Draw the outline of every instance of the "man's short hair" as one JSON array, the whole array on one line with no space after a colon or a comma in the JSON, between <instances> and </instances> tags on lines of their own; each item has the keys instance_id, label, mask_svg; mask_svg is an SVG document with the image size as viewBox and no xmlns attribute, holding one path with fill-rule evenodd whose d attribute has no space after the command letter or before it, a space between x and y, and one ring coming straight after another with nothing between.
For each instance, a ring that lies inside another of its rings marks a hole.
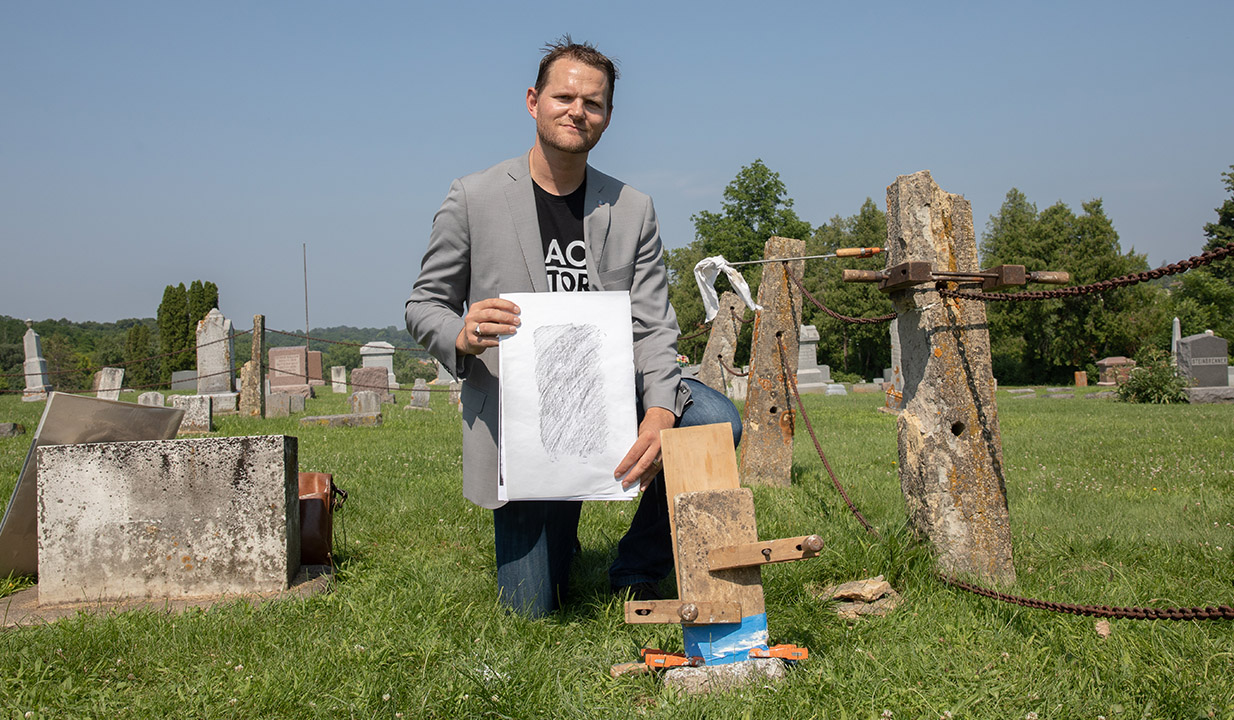
<instances>
[{"instance_id":1,"label":"man's short hair","mask_svg":"<svg viewBox=\"0 0 1234 720\"><path fill-rule=\"evenodd\" d=\"M612 110L615 81L620 75L614 62L598 50L595 46L588 42L574 43L568 34L555 41L546 44L543 49L544 55L540 62L535 87L537 93L541 92L547 81L549 69L557 60L564 58L576 61L600 70L606 74L608 81L608 92L607 96L608 110Z\"/></svg>"}]
</instances>

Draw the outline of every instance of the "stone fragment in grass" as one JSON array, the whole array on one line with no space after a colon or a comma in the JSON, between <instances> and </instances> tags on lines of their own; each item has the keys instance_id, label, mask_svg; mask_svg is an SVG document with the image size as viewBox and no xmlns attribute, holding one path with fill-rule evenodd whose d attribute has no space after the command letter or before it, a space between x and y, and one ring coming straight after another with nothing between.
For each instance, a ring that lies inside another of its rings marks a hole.
<instances>
[{"instance_id":1,"label":"stone fragment in grass","mask_svg":"<svg viewBox=\"0 0 1234 720\"><path fill-rule=\"evenodd\" d=\"M786 675L786 664L778 658L765 658L748 660L734 663L697 667L677 667L666 671L664 680L665 686L690 695L705 694L736 689L753 684L760 684L781 679Z\"/></svg>"},{"instance_id":2,"label":"stone fragment in grass","mask_svg":"<svg viewBox=\"0 0 1234 720\"><path fill-rule=\"evenodd\" d=\"M16 437L25 434L26 430L23 425L16 423L0 423L0 437Z\"/></svg>"},{"instance_id":3,"label":"stone fragment in grass","mask_svg":"<svg viewBox=\"0 0 1234 720\"><path fill-rule=\"evenodd\" d=\"M868 603L874 601L887 594L894 592L890 584L885 581L884 576L880 575L869 579L854 581L824 588L819 594L819 598L824 601L833 599L840 600L855 600Z\"/></svg>"},{"instance_id":4,"label":"stone fragment in grass","mask_svg":"<svg viewBox=\"0 0 1234 720\"><path fill-rule=\"evenodd\" d=\"M1108 620L1096 620L1095 626L1095 630L1099 637L1103 639L1109 637L1112 631Z\"/></svg>"},{"instance_id":5,"label":"stone fragment in grass","mask_svg":"<svg viewBox=\"0 0 1234 720\"><path fill-rule=\"evenodd\" d=\"M903 597L891 589L887 595L871 603L859 602L844 603L836 608L836 612L839 617L846 620L855 620L860 617L867 616L884 617L901 604Z\"/></svg>"}]
</instances>

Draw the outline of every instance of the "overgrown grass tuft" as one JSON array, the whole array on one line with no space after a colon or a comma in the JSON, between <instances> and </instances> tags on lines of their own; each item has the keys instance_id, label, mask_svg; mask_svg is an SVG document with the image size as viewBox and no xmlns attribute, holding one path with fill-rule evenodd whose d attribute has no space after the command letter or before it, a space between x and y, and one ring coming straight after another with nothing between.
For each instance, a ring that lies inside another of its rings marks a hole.
<instances>
[{"instance_id":1,"label":"overgrown grass tuft","mask_svg":"<svg viewBox=\"0 0 1234 720\"><path fill-rule=\"evenodd\" d=\"M882 398L862 395L805 399L832 466L880 537L865 534L832 488L800 423L791 489L755 488L760 536L768 538L818 532L827 544L819 560L768 566L763 573L772 641L805 644L812 654L780 684L712 697L679 697L653 677L610 679L609 665L635 660L640 646L682 649L679 627L624 625L621 605L608 595L605 569L634 508L630 503L587 504L573 594L567 610L538 622L508 615L496 605L491 514L462 500L458 415L436 394L432 413L387 406L383 428L302 429L296 420L217 419L220 434L287 434L299 437L300 469L331 472L351 496L337 526L338 582L332 594L252 608L242 602L178 615L150 612L75 617L52 625L0 632L0 708L13 717L360 718L873 718L1013 718L1234 718L1234 622L1111 622L1112 635L1102 640L1091 618L1058 615L995 603L940 584L929 552L906 530L896 466L895 418L875 411ZM1170 606L1234 604L1234 406L1134 405L1099 400L1013 399L998 393L1018 580L1009 592L1062 602ZM813 595L823 585L883 574L906 599L888 618L845 622ZM0 494L8 498L31 439L0 439ZM36 427L43 405L0 396L0 419ZM326 392L307 409L311 415L344 411L344 397ZM0 580L0 595L9 595L28 580Z\"/></svg>"}]
</instances>

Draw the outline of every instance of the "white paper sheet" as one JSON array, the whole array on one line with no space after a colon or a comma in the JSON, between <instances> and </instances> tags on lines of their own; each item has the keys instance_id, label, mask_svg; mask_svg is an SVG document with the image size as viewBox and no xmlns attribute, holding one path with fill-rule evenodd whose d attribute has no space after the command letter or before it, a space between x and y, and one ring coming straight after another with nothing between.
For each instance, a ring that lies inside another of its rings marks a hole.
<instances>
[{"instance_id":1,"label":"white paper sheet","mask_svg":"<svg viewBox=\"0 0 1234 720\"><path fill-rule=\"evenodd\" d=\"M583 500L629 500L637 496L638 484L625 491L612 473L637 438L631 311L628 292L512 293L500 295L521 307L519 332L500 340L500 469L499 500L560 499Z\"/></svg>"}]
</instances>

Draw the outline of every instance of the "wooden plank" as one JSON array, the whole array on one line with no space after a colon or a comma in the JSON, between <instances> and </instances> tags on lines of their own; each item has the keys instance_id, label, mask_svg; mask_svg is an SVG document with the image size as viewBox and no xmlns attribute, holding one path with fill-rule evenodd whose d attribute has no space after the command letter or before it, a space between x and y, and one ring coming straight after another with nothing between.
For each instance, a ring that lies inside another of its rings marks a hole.
<instances>
[{"instance_id":1,"label":"wooden plank","mask_svg":"<svg viewBox=\"0 0 1234 720\"><path fill-rule=\"evenodd\" d=\"M625 622L631 624L649 624L658 623L665 624L684 623L697 625L740 622L742 617L741 607L738 603L726 602L692 602L673 599L649 601L629 601L624 604Z\"/></svg>"},{"instance_id":2,"label":"wooden plank","mask_svg":"<svg viewBox=\"0 0 1234 720\"><path fill-rule=\"evenodd\" d=\"M680 596L696 603L702 602L719 603L730 602L740 604L742 618L765 613L760 567L756 566L712 571L708 557L711 548L756 543L757 539L752 491L746 488L686 492L676 496L675 503L677 577Z\"/></svg>"},{"instance_id":3,"label":"wooden plank","mask_svg":"<svg viewBox=\"0 0 1234 720\"><path fill-rule=\"evenodd\" d=\"M670 522L673 529L674 547L676 546L674 497L682 493L702 490L739 488L739 480L731 427L728 423L715 424L671 429L661 431L661 448Z\"/></svg>"},{"instance_id":4,"label":"wooden plank","mask_svg":"<svg viewBox=\"0 0 1234 720\"><path fill-rule=\"evenodd\" d=\"M822 547L822 539L817 535L809 535L796 537L714 548L708 554L709 566L712 571L743 567L760 566L766 564L798 560L815 557Z\"/></svg>"}]
</instances>

